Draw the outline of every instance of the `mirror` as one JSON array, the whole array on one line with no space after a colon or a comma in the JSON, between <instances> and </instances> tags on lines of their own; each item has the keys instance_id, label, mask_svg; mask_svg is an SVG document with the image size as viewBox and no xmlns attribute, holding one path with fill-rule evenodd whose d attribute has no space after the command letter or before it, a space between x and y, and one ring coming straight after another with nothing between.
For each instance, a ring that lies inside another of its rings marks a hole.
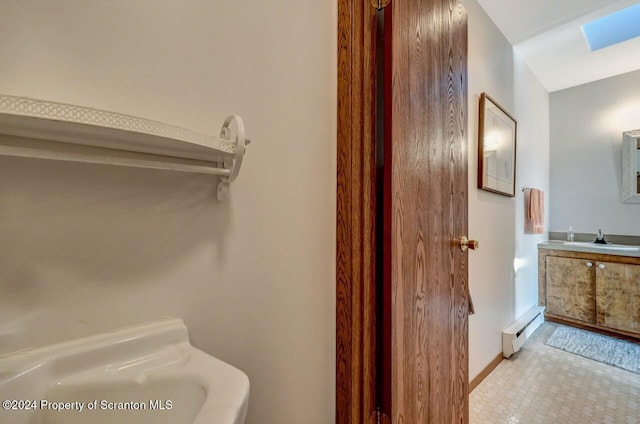
<instances>
[{"instance_id":1,"label":"mirror","mask_svg":"<svg viewBox=\"0 0 640 424\"><path fill-rule=\"evenodd\" d=\"M622 172L622 191L621 200L625 203L640 203L640 130L623 132L623 140L622 157L623 161Z\"/></svg>"}]
</instances>

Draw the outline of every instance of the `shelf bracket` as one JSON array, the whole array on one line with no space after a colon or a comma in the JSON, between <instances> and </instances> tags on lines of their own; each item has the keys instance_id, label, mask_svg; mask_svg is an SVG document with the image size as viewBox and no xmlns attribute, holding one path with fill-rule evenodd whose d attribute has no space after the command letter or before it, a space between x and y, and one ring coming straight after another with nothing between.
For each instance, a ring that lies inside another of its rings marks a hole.
<instances>
[{"instance_id":1,"label":"shelf bracket","mask_svg":"<svg viewBox=\"0 0 640 424\"><path fill-rule=\"evenodd\" d=\"M246 138L245 130L243 121L241 117L237 115L229 115L224 122L220 134L220 138L230 142L235 146L235 153L233 159L225 160L222 165L222 167L230 170L229 176L221 176L217 188L217 197L218 201L223 201L227 199L229 195L229 188L231 183L236 179L240 169L245 151L245 146L250 143L250 139Z\"/></svg>"}]
</instances>

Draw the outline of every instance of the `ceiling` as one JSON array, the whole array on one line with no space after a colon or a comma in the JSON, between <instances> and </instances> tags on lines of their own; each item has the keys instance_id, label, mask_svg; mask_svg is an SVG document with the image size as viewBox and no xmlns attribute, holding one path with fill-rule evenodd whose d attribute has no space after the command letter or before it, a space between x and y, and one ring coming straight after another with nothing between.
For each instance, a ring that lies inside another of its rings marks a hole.
<instances>
[{"instance_id":1,"label":"ceiling","mask_svg":"<svg viewBox=\"0 0 640 424\"><path fill-rule=\"evenodd\" d=\"M518 52L547 89L551 92L640 69L640 37L606 48L591 52L582 33L581 25L592 20L640 2L639 0L478 0L478 2Z\"/></svg>"}]
</instances>

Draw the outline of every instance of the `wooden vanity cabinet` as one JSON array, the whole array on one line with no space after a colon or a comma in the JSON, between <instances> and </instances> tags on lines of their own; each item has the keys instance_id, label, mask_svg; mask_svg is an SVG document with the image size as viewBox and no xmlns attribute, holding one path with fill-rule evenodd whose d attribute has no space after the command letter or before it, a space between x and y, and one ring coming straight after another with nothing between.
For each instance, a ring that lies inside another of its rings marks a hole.
<instances>
[{"instance_id":1,"label":"wooden vanity cabinet","mask_svg":"<svg viewBox=\"0 0 640 424\"><path fill-rule=\"evenodd\" d=\"M546 312L590 323L596 323L596 305L595 268L590 260L548 256L546 264L547 269L546 286L547 297Z\"/></svg>"},{"instance_id":2,"label":"wooden vanity cabinet","mask_svg":"<svg viewBox=\"0 0 640 424\"><path fill-rule=\"evenodd\" d=\"M596 270L596 296L597 324L609 328L637 333L640 333L640 265L608 262L598 262Z\"/></svg>"},{"instance_id":3,"label":"wooden vanity cabinet","mask_svg":"<svg viewBox=\"0 0 640 424\"><path fill-rule=\"evenodd\" d=\"M546 307L545 315L548 320L619 334L626 337L640 338L640 258L539 248L539 304Z\"/></svg>"}]
</instances>

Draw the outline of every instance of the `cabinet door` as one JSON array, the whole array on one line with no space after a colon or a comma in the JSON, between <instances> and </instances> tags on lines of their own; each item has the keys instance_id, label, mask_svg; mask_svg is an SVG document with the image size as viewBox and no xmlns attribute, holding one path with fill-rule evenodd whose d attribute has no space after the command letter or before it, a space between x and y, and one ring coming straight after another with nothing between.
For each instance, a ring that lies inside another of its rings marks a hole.
<instances>
[{"instance_id":1,"label":"cabinet door","mask_svg":"<svg viewBox=\"0 0 640 424\"><path fill-rule=\"evenodd\" d=\"M595 261L549 256L546 259L546 267L547 313L557 315L595 324Z\"/></svg>"},{"instance_id":2,"label":"cabinet door","mask_svg":"<svg viewBox=\"0 0 640 424\"><path fill-rule=\"evenodd\" d=\"M623 264L604 262L598 262L596 267L597 307L597 324L611 328L640 333L640 265Z\"/></svg>"}]
</instances>

